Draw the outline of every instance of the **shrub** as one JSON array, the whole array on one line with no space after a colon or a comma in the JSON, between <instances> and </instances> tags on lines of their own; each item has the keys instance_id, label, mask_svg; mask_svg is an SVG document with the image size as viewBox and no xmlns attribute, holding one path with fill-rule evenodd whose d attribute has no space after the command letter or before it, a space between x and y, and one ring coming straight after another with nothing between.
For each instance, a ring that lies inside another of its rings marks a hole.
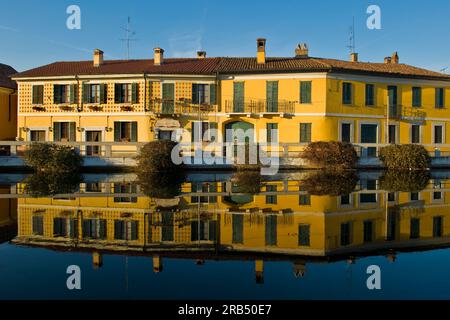
<instances>
[{"instance_id":1,"label":"shrub","mask_svg":"<svg viewBox=\"0 0 450 320\"><path fill-rule=\"evenodd\" d=\"M312 195L323 196L327 195L331 196L335 196L348 195L354 191L358 181L358 177L355 171L336 171L327 170L323 171L315 171L308 174L306 178L302 182L301 188L305 191Z\"/></svg>"},{"instance_id":2,"label":"shrub","mask_svg":"<svg viewBox=\"0 0 450 320\"><path fill-rule=\"evenodd\" d=\"M421 145L410 144L408 145L392 145L381 148L380 153L380 159L388 169L393 169L423 170L428 168L430 159L428 153L425 148Z\"/></svg>"},{"instance_id":3,"label":"shrub","mask_svg":"<svg viewBox=\"0 0 450 320\"><path fill-rule=\"evenodd\" d=\"M136 158L137 162L137 166L136 171L143 174L150 173L162 173L162 174L170 172L175 174L180 173L184 170L184 165L176 165L173 161L171 155L172 155L172 151L177 145L177 143L172 141L154 141L145 145L141 150L140 154Z\"/></svg>"},{"instance_id":4,"label":"shrub","mask_svg":"<svg viewBox=\"0 0 450 320\"><path fill-rule=\"evenodd\" d=\"M347 168L353 168L356 164L358 159L357 154L352 144L339 142L313 142L308 145L300 157L307 160L312 164L322 167L338 168L342 169Z\"/></svg>"},{"instance_id":5,"label":"shrub","mask_svg":"<svg viewBox=\"0 0 450 320\"><path fill-rule=\"evenodd\" d=\"M423 171L387 170L380 179L380 185L381 189L391 192L420 192L426 188L430 180L430 175L429 171Z\"/></svg>"},{"instance_id":6,"label":"shrub","mask_svg":"<svg viewBox=\"0 0 450 320\"><path fill-rule=\"evenodd\" d=\"M60 174L63 173L78 172L83 162L83 160L76 150L70 147L66 146L44 143L34 143L25 151L25 160L26 164L38 172L45 172L50 175L56 173Z\"/></svg>"},{"instance_id":7,"label":"shrub","mask_svg":"<svg viewBox=\"0 0 450 320\"><path fill-rule=\"evenodd\" d=\"M234 174L232 178L232 182L236 185L238 193L251 194L256 194L260 193L262 185L262 177L259 171L239 171Z\"/></svg>"},{"instance_id":8,"label":"shrub","mask_svg":"<svg viewBox=\"0 0 450 320\"><path fill-rule=\"evenodd\" d=\"M77 191L81 182L82 182L82 178L80 174L76 172L63 173L53 172L49 173L45 172L38 172L26 178L24 182L25 184L25 193L37 197L49 196L53 195L62 194L71 194Z\"/></svg>"},{"instance_id":9,"label":"shrub","mask_svg":"<svg viewBox=\"0 0 450 320\"><path fill-rule=\"evenodd\" d=\"M170 173L162 174L150 172L142 172L142 171L138 173L138 182L141 188L142 192L148 196L153 198L164 199L171 199L177 197L181 192L181 185L184 180L184 174L174 174Z\"/></svg>"}]
</instances>

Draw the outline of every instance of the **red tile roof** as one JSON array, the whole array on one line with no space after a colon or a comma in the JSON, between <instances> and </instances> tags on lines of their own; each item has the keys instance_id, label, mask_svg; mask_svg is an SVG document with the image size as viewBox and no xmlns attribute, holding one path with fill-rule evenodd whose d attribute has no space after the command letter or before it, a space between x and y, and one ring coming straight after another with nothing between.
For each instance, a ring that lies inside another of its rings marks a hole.
<instances>
[{"instance_id":1,"label":"red tile roof","mask_svg":"<svg viewBox=\"0 0 450 320\"><path fill-rule=\"evenodd\" d=\"M15 69L10 66L3 64L0 63L0 87L4 87L8 88L15 89L17 86L16 82L10 79L10 76L17 73Z\"/></svg>"},{"instance_id":2,"label":"red tile roof","mask_svg":"<svg viewBox=\"0 0 450 320\"><path fill-rule=\"evenodd\" d=\"M450 81L450 76L440 73L404 64L356 62L311 57L305 58L267 58L266 64L258 64L256 58L230 57L221 58L173 58L165 59L163 65L155 66L152 60L107 60L99 67L94 67L92 61L67 62L57 62L16 74L13 78L18 78L85 75L132 74L169 74L192 75L213 75L217 73L226 74L292 72L326 72L360 74L380 76L415 78Z\"/></svg>"}]
</instances>

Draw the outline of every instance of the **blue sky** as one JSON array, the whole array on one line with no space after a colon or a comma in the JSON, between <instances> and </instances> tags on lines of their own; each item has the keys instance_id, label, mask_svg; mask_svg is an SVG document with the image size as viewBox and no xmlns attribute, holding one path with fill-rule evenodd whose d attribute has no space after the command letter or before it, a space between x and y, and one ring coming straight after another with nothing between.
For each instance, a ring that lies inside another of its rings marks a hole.
<instances>
[{"instance_id":1,"label":"blue sky","mask_svg":"<svg viewBox=\"0 0 450 320\"><path fill-rule=\"evenodd\" d=\"M88 60L92 58L92 50L97 47L105 51L106 59L126 58L125 44L119 40L126 35L120 27L125 27L129 15L132 20L132 27L137 33L137 41L132 43L131 58L152 58L152 48L159 46L166 50L166 56L193 56L198 49L206 50L209 56L254 56L256 49L256 37L268 38L267 49L269 56L293 56L295 45L301 42L307 42L312 56L348 59L349 26L355 16L356 32L356 48L362 61L380 61L395 51L399 52L401 62L428 68L437 71L450 65L450 19L450 2L446 0L376 0L372 1L358 0L317 0L313 1L291 0L266 1L240 0L194 0L186 1L142 0L114 1L92 0L72 1L58 0L0 0L4 2L0 15L0 62L11 65L20 71L56 61L67 60ZM366 26L366 8L373 3L381 7L382 30L369 30ZM67 30L66 25L67 16L66 9L71 3L81 7L81 30Z\"/></svg>"}]
</instances>

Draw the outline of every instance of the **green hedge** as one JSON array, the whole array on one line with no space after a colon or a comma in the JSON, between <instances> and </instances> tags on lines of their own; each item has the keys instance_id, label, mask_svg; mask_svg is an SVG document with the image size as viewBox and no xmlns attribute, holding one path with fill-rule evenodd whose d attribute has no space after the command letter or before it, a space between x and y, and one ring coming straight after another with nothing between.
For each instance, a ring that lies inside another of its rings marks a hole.
<instances>
[{"instance_id":1,"label":"green hedge","mask_svg":"<svg viewBox=\"0 0 450 320\"><path fill-rule=\"evenodd\" d=\"M357 154L352 144L339 142L313 142L306 147L301 157L316 166L324 168L338 168L343 169L354 168L358 160Z\"/></svg>"},{"instance_id":2,"label":"green hedge","mask_svg":"<svg viewBox=\"0 0 450 320\"><path fill-rule=\"evenodd\" d=\"M429 168L430 158L428 153L422 145L409 144L407 145L392 145L384 147L380 149L380 159L388 169L396 169L419 170L423 170Z\"/></svg>"},{"instance_id":3,"label":"green hedge","mask_svg":"<svg viewBox=\"0 0 450 320\"><path fill-rule=\"evenodd\" d=\"M38 172L44 172L48 174L57 174L78 172L83 162L83 158L75 149L71 147L46 143L34 143L25 151L25 160L26 164Z\"/></svg>"},{"instance_id":4,"label":"green hedge","mask_svg":"<svg viewBox=\"0 0 450 320\"><path fill-rule=\"evenodd\" d=\"M176 165L173 161L171 156L172 154L172 150L177 146L177 142L169 141L162 140L160 141L153 141L148 143L144 145L139 154L136 158L137 162L137 166L136 170L139 174L139 172L147 173L151 172L156 173L174 173L181 172L185 169L183 165Z\"/></svg>"},{"instance_id":5,"label":"green hedge","mask_svg":"<svg viewBox=\"0 0 450 320\"><path fill-rule=\"evenodd\" d=\"M426 188L430 181L430 175L429 171L423 171L387 170L380 179L380 185L381 189L391 192L420 192Z\"/></svg>"},{"instance_id":6,"label":"green hedge","mask_svg":"<svg viewBox=\"0 0 450 320\"><path fill-rule=\"evenodd\" d=\"M312 195L321 196L336 196L347 195L354 192L358 181L358 177L355 171L352 170L338 171L323 170L325 171L315 171L308 174L301 184L301 190L307 192Z\"/></svg>"}]
</instances>

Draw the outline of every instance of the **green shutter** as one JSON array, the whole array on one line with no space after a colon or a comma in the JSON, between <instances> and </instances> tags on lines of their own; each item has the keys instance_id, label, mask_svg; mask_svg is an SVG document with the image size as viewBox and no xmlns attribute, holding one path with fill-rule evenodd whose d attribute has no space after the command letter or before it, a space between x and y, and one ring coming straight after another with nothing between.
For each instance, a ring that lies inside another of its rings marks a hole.
<instances>
[{"instance_id":1,"label":"green shutter","mask_svg":"<svg viewBox=\"0 0 450 320\"><path fill-rule=\"evenodd\" d=\"M83 84L83 103L90 103L90 85L88 84Z\"/></svg>"},{"instance_id":2,"label":"green shutter","mask_svg":"<svg viewBox=\"0 0 450 320\"><path fill-rule=\"evenodd\" d=\"M115 103L121 103L122 101L121 97L122 95L121 88L121 84L116 83L114 86L114 93L115 99Z\"/></svg>"},{"instance_id":3,"label":"green shutter","mask_svg":"<svg viewBox=\"0 0 450 320\"><path fill-rule=\"evenodd\" d=\"M312 82L310 81L303 81L301 82L300 83L300 103L305 104L310 104L312 101L311 96Z\"/></svg>"},{"instance_id":4,"label":"green shutter","mask_svg":"<svg viewBox=\"0 0 450 320\"><path fill-rule=\"evenodd\" d=\"M274 130L278 130L278 124L276 123L268 123L266 127L267 131L267 141L268 143L277 142L278 134L274 134L273 132Z\"/></svg>"},{"instance_id":5,"label":"green shutter","mask_svg":"<svg viewBox=\"0 0 450 320\"><path fill-rule=\"evenodd\" d=\"M233 95L234 93L233 102L233 112L244 112L244 95L245 91L244 82L236 82L235 81L234 86Z\"/></svg>"},{"instance_id":6,"label":"green shutter","mask_svg":"<svg viewBox=\"0 0 450 320\"><path fill-rule=\"evenodd\" d=\"M138 85L137 83L133 83L132 86L132 104L137 104L138 102Z\"/></svg>"},{"instance_id":7,"label":"green shutter","mask_svg":"<svg viewBox=\"0 0 450 320\"><path fill-rule=\"evenodd\" d=\"M436 88L435 91L435 98L436 108L443 108L444 106L444 89L440 88Z\"/></svg>"},{"instance_id":8,"label":"green shutter","mask_svg":"<svg viewBox=\"0 0 450 320\"><path fill-rule=\"evenodd\" d=\"M54 142L56 142L60 141L61 133L61 129L60 124L59 122L55 122L53 125L53 130Z\"/></svg>"},{"instance_id":9,"label":"green shutter","mask_svg":"<svg viewBox=\"0 0 450 320\"><path fill-rule=\"evenodd\" d=\"M343 83L343 91L342 89L343 98L342 100L343 104L351 104L352 102L352 84L350 83Z\"/></svg>"},{"instance_id":10,"label":"green shutter","mask_svg":"<svg viewBox=\"0 0 450 320\"><path fill-rule=\"evenodd\" d=\"M42 85L36 85L32 87L33 104L43 104L43 94L44 86Z\"/></svg>"},{"instance_id":11,"label":"green shutter","mask_svg":"<svg viewBox=\"0 0 450 320\"><path fill-rule=\"evenodd\" d=\"M215 105L216 103L216 86L215 84L211 84L210 87L210 103L211 105Z\"/></svg>"},{"instance_id":12,"label":"green shutter","mask_svg":"<svg viewBox=\"0 0 450 320\"><path fill-rule=\"evenodd\" d=\"M278 112L278 81L267 81L266 86L266 92L267 108L267 112Z\"/></svg>"},{"instance_id":13,"label":"green shutter","mask_svg":"<svg viewBox=\"0 0 450 320\"><path fill-rule=\"evenodd\" d=\"M74 122L70 122L69 131L70 129L69 134L69 141L71 142L75 142L76 140L76 123Z\"/></svg>"},{"instance_id":14,"label":"green shutter","mask_svg":"<svg viewBox=\"0 0 450 320\"><path fill-rule=\"evenodd\" d=\"M105 104L106 103L107 95L107 85L105 84L100 84L99 88L100 90L100 102L101 104Z\"/></svg>"},{"instance_id":15,"label":"green shutter","mask_svg":"<svg viewBox=\"0 0 450 320\"><path fill-rule=\"evenodd\" d=\"M55 85L53 86L54 98L54 104L60 104L61 102L61 86L59 85Z\"/></svg>"},{"instance_id":16,"label":"green shutter","mask_svg":"<svg viewBox=\"0 0 450 320\"><path fill-rule=\"evenodd\" d=\"M131 240L137 240L138 238L138 221L133 221L129 222L131 223Z\"/></svg>"},{"instance_id":17,"label":"green shutter","mask_svg":"<svg viewBox=\"0 0 450 320\"><path fill-rule=\"evenodd\" d=\"M311 123L301 123L300 126L300 143L310 143L311 141Z\"/></svg>"},{"instance_id":18,"label":"green shutter","mask_svg":"<svg viewBox=\"0 0 450 320\"><path fill-rule=\"evenodd\" d=\"M198 90L198 84L193 83L192 86L192 104L197 104L199 103Z\"/></svg>"},{"instance_id":19,"label":"green shutter","mask_svg":"<svg viewBox=\"0 0 450 320\"><path fill-rule=\"evenodd\" d=\"M173 114L174 112L174 100L175 94L174 89L174 84L172 83L164 83L162 89L163 102L162 111L165 114Z\"/></svg>"},{"instance_id":20,"label":"green shutter","mask_svg":"<svg viewBox=\"0 0 450 320\"><path fill-rule=\"evenodd\" d=\"M78 86L74 84L71 84L69 88L70 92L70 104L74 104L78 102Z\"/></svg>"},{"instance_id":21,"label":"green shutter","mask_svg":"<svg viewBox=\"0 0 450 320\"><path fill-rule=\"evenodd\" d=\"M121 122L114 122L114 141L116 142L120 142L121 130Z\"/></svg>"},{"instance_id":22,"label":"green shutter","mask_svg":"<svg viewBox=\"0 0 450 320\"><path fill-rule=\"evenodd\" d=\"M131 122L131 142L137 142L138 140L137 126L137 122Z\"/></svg>"},{"instance_id":23,"label":"green shutter","mask_svg":"<svg viewBox=\"0 0 450 320\"><path fill-rule=\"evenodd\" d=\"M421 92L421 88L419 87L413 87L413 107L421 107L422 102Z\"/></svg>"}]
</instances>

